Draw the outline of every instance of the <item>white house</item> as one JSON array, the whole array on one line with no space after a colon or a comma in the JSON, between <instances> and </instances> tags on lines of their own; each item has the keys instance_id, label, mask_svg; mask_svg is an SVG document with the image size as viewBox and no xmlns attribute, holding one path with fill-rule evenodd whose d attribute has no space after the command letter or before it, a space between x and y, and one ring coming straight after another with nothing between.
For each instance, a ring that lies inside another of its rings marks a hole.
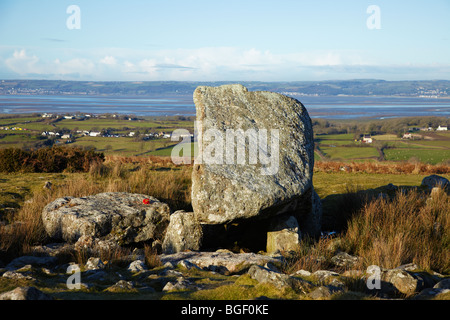
<instances>
[{"instance_id":1,"label":"white house","mask_svg":"<svg viewBox=\"0 0 450 320\"><path fill-rule=\"evenodd\" d=\"M72 135L70 134L65 134L60 137L63 139L71 139Z\"/></svg>"},{"instance_id":2,"label":"white house","mask_svg":"<svg viewBox=\"0 0 450 320\"><path fill-rule=\"evenodd\" d=\"M363 141L365 143L372 143L373 141L372 137L368 136L363 136L362 142Z\"/></svg>"},{"instance_id":3,"label":"white house","mask_svg":"<svg viewBox=\"0 0 450 320\"><path fill-rule=\"evenodd\" d=\"M447 126L441 126L443 127L439 126L438 127L436 130L437 131L447 131L448 130Z\"/></svg>"},{"instance_id":4,"label":"white house","mask_svg":"<svg viewBox=\"0 0 450 320\"><path fill-rule=\"evenodd\" d=\"M412 139L412 134L410 133L405 133L402 138L403 139Z\"/></svg>"},{"instance_id":5,"label":"white house","mask_svg":"<svg viewBox=\"0 0 450 320\"><path fill-rule=\"evenodd\" d=\"M89 136L93 137L97 137L101 135L101 132L89 132Z\"/></svg>"}]
</instances>

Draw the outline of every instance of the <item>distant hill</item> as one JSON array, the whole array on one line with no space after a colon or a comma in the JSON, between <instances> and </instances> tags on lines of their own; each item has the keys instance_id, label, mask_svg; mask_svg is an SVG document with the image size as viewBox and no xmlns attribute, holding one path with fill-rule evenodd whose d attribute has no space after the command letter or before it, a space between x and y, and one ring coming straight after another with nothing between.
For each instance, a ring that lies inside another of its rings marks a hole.
<instances>
[{"instance_id":1,"label":"distant hill","mask_svg":"<svg viewBox=\"0 0 450 320\"><path fill-rule=\"evenodd\" d=\"M161 95L191 95L197 86L201 85L216 86L229 83L239 82L252 91L263 90L278 92L295 95L315 95L332 96L343 95L366 96L397 96L450 97L450 81L446 80L424 81L389 81L369 79L353 80L313 81L278 82L234 81L212 82L176 81L72 81L46 80L0 80L0 95L12 94L43 95L144 95L148 96Z\"/></svg>"}]
</instances>

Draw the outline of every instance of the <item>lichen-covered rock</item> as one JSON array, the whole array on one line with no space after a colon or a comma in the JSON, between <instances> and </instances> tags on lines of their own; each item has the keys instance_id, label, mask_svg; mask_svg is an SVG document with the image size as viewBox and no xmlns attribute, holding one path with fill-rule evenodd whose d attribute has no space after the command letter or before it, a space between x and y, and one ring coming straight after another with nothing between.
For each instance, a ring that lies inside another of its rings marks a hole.
<instances>
[{"instance_id":1,"label":"lichen-covered rock","mask_svg":"<svg viewBox=\"0 0 450 320\"><path fill-rule=\"evenodd\" d=\"M267 246L266 251L267 253L295 251L298 247L300 243L301 235L298 223L294 216L288 216L281 219L275 224L267 234Z\"/></svg>"},{"instance_id":2,"label":"lichen-covered rock","mask_svg":"<svg viewBox=\"0 0 450 320\"><path fill-rule=\"evenodd\" d=\"M194 166L192 177L192 206L199 220L207 224L222 224L249 218L266 218L282 214L294 215L298 219L302 232L317 234L320 229L321 212L312 183L314 160L314 144L311 120L304 106L297 100L280 94L268 92L250 92L241 85L226 85L218 87L198 87L193 94L196 107L199 151ZM302 221L307 221L304 229Z\"/></svg>"},{"instance_id":3,"label":"lichen-covered rock","mask_svg":"<svg viewBox=\"0 0 450 320\"><path fill-rule=\"evenodd\" d=\"M162 251L167 254L179 252L186 250L200 250L202 238L202 228L195 216L194 212L186 212L181 210L173 213L170 217L170 222L167 228L162 246Z\"/></svg>"},{"instance_id":4,"label":"lichen-covered rock","mask_svg":"<svg viewBox=\"0 0 450 320\"><path fill-rule=\"evenodd\" d=\"M42 213L42 221L49 236L55 239L71 242L75 242L82 236L91 236L95 238L105 237L121 244L126 244L150 240L162 235L169 222L170 212L168 205L148 195L119 192L109 192L85 197L77 198L71 197L59 198L45 206ZM143 199L150 199L148 204L143 204Z\"/></svg>"}]
</instances>

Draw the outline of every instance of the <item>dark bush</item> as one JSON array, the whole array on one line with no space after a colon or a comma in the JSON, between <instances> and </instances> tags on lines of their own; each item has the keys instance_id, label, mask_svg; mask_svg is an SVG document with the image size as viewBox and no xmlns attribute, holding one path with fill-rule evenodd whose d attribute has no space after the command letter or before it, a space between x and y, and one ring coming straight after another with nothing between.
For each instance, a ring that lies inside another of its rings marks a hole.
<instances>
[{"instance_id":1,"label":"dark bush","mask_svg":"<svg viewBox=\"0 0 450 320\"><path fill-rule=\"evenodd\" d=\"M92 150L85 150L75 147L68 147L56 146L48 148L42 148L28 151L16 148L0 149L0 172L60 172L64 171L77 172L88 172L91 164L97 162L104 162L104 153L97 153Z\"/></svg>"}]
</instances>

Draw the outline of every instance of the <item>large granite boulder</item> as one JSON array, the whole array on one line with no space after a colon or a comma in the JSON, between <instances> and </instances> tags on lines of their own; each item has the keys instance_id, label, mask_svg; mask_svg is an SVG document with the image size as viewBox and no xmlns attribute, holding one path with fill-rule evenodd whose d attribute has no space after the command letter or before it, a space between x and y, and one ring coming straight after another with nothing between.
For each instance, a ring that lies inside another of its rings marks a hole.
<instances>
[{"instance_id":1,"label":"large granite boulder","mask_svg":"<svg viewBox=\"0 0 450 320\"><path fill-rule=\"evenodd\" d=\"M55 239L71 242L75 242L82 236L90 236L96 238L103 238L116 241L120 244L130 244L162 237L169 222L170 212L169 206L155 198L146 195L121 192L109 192L80 198L70 197L59 198L45 206L42 213L42 221L49 236Z\"/></svg>"},{"instance_id":2,"label":"large granite boulder","mask_svg":"<svg viewBox=\"0 0 450 320\"><path fill-rule=\"evenodd\" d=\"M307 110L298 100L277 93L267 92L250 92L241 85L226 85L218 87L198 87L194 93L197 117L196 125L199 148L192 175L192 205L197 218L204 224L223 224L256 218L263 219L281 215L294 216L298 221L302 232L317 235L320 231L321 209L312 183L314 162L314 146L312 125Z\"/></svg>"}]
</instances>

